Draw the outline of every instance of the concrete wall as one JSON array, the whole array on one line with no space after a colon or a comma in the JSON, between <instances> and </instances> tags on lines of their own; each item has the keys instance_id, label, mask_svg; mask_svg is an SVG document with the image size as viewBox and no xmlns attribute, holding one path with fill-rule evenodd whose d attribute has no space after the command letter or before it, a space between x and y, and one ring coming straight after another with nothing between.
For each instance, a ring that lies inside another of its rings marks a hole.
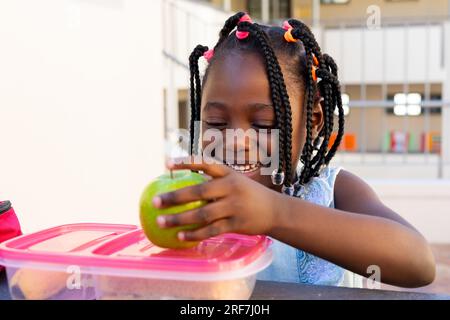
<instances>
[{"instance_id":1,"label":"concrete wall","mask_svg":"<svg viewBox=\"0 0 450 320\"><path fill-rule=\"evenodd\" d=\"M441 82L445 79L443 60L444 53L443 28L440 24L428 26L424 25L384 27L378 30L369 30L364 26L360 28L338 29L328 29L324 31L322 41L323 51L328 53L334 57L340 67L340 79L347 84L359 84L363 82L368 84L389 83L402 83L406 80L410 83Z\"/></svg>"},{"instance_id":2,"label":"concrete wall","mask_svg":"<svg viewBox=\"0 0 450 320\"><path fill-rule=\"evenodd\" d=\"M150 179L163 171L163 129L162 84L159 76L162 72L161 5L160 0L39 0L17 0L0 2L0 193L0 199L8 199L12 201L26 232L60 224L78 222L109 222L138 223L138 203L141 192Z\"/></svg>"}]
</instances>

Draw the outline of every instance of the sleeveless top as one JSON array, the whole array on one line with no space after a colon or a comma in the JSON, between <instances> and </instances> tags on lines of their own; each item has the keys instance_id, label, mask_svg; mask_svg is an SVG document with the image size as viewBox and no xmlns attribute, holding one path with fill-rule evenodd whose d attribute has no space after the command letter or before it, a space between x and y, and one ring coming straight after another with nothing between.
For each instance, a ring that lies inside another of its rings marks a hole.
<instances>
[{"instance_id":1,"label":"sleeveless top","mask_svg":"<svg viewBox=\"0 0 450 320\"><path fill-rule=\"evenodd\" d=\"M271 238L273 242L272 247L274 260L271 265L257 275L257 280L262 280L288 282L337 286L342 284L346 270L332 263L306 252L286 244L275 239ZM334 186L336 178L341 168L328 167L323 168L323 169L318 177L314 177L304 187L296 182L290 188L283 187L283 193L293 196L301 198L312 203L328 207L334 208ZM300 166L297 170L297 177L301 170Z\"/></svg>"}]
</instances>

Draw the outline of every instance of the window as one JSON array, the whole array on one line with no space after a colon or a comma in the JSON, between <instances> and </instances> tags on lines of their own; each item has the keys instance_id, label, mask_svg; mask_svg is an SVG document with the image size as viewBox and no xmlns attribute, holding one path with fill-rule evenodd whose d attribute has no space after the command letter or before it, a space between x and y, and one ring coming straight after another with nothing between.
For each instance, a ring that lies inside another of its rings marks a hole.
<instances>
[{"instance_id":1,"label":"window","mask_svg":"<svg viewBox=\"0 0 450 320\"><path fill-rule=\"evenodd\" d=\"M390 115L401 116L418 116L422 115L427 112L431 115L441 114L441 106L422 107L423 99L421 93L412 93L408 94L400 93L396 93L398 94L388 96L388 101L394 102L394 107L386 108L386 113ZM442 98L440 94L433 94L430 96L430 100L440 104Z\"/></svg>"},{"instance_id":2,"label":"window","mask_svg":"<svg viewBox=\"0 0 450 320\"><path fill-rule=\"evenodd\" d=\"M394 101L395 105L393 111L395 116L406 116L404 115L413 116L417 116L421 114L421 109L422 109L421 105L422 99L421 95L418 93L407 93L409 94L402 93L398 93L394 95Z\"/></svg>"},{"instance_id":3,"label":"window","mask_svg":"<svg viewBox=\"0 0 450 320\"><path fill-rule=\"evenodd\" d=\"M273 21L275 20L279 20L287 18L291 16L291 11L290 0L269 0L269 19ZM249 14L256 19L262 20L262 6L263 0L247 0L247 9Z\"/></svg>"},{"instance_id":4,"label":"window","mask_svg":"<svg viewBox=\"0 0 450 320\"><path fill-rule=\"evenodd\" d=\"M350 111L349 105L350 99L348 94L344 93L341 95L342 99L342 103L344 114L344 116L348 116L348 115ZM334 112L334 113L337 117L339 114L339 112L337 108L336 108Z\"/></svg>"}]
</instances>

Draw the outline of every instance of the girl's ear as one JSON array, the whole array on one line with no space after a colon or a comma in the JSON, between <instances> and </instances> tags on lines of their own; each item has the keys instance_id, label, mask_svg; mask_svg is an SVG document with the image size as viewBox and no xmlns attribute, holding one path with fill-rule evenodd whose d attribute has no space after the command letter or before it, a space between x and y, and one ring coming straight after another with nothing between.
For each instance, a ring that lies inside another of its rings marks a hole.
<instances>
[{"instance_id":1,"label":"girl's ear","mask_svg":"<svg viewBox=\"0 0 450 320\"><path fill-rule=\"evenodd\" d=\"M322 104L323 98L317 98L314 105L312 119L313 133L313 137L316 138L322 129L324 125L324 117Z\"/></svg>"}]
</instances>

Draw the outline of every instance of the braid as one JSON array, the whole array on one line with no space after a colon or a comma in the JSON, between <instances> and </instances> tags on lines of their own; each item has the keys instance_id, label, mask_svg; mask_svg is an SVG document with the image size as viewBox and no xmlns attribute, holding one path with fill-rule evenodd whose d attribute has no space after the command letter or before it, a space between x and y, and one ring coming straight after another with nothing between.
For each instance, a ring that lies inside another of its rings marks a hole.
<instances>
[{"instance_id":1,"label":"braid","mask_svg":"<svg viewBox=\"0 0 450 320\"><path fill-rule=\"evenodd\" d=\"M326 158L325 164L328 164L334 156L342 140L344 133L345 120L344 116L344 112L342 104L342 99L339 81L336 76L330 75L329 80L332 85L335 99L336 102L334 106L337 106L338 112L338 132L335 141L329 151ZM333 111L334 113L334 108Z\"/></svg>"},{"instance_id":2,"label":"braid","mask_svg":"<svg viewBox=\"0 0 450 320\"><path fill-rule=\"evenodd\" d=\"M331 112L334 113L334 110L337 106L338 112L338 118L339 122L338 127L338 133L335 141L327 154L325 164L328 165L328 164L335 154L342 140L344 133L344 126L345 124L344 113L342 105L342 99L339 81L337 80L338 72L338 68L335 62L331 56L324 54L323 56L325 64L330 70L333 76L331 82L333 93L333 103Z\"/></svg>"},{"instance_id":3,"label":"braid","mask_svg":"<svg viewBox=\"0 0 450 320\"><path fill-rule=\"evenodd\" d=\"M257 40L261 47L261 49L266 65L271 93L272 100L274 104L277 126L280 132L279 139L279 145L280 169L285 171L285 177L284 184L288 186L291 182L291 151L292 129L291 110L287 91L281 71L281 68L274 52L269 43L269 40L266 33L256 24L251 24L244 22L238 25L238 30L246 31L250 31Z\"/></svg>"},{"instance_id":4,"label":"braid","mask_svg":"<svg viewBox=\"0 0 450 320\"><path fill-rule=\"evenodd\" d=\"M344 132L344 118L342 106L342 101L339 82L337 78L337 66L333 59L327 54L322 54L319 46L311 30L303 23L292 18L288 23L293 27L292 36L296 39L301 40L305 48L306 56L306 79L305 83L306 101L306 120L307 134L304 148L302 154L302 159L304 166L300 179L300 183L304 183L310 180L313 176L317 176L324 165L328 165L336 152L342 139ZM312 80L311 70L313 62L312 53L316 57L319 63L319 67L316 71L316 74L321 80L317 87L323 100L322 106L324 121L324 126L314 142L314 147L322 140L316 155L311 160L312 152L312 114L313 102L311 100L311 94L316 90L316 86ZM328 150L329 141L334 128L334 111L337 105L339 112L339 123L338 134L336 139L329 151Z\"/></svg>"},{"instance_id":5,"label":"braid","mask_svg":"<svg viewBox=\"0 0 450 320\"><path fill-rule=\"evenodd\" d=\"M201 82L199 70L198 61L208 49L208 47L198 45L191 54L189 58L190 76L190 104L191 110L190 133L190 150L191 154L194 154L194 150L197 151L197 141L195 131L195 123L200 120L201 96Z\"/></svg>"},{"instance_id":6,"label":"braid","mask_svg":"<svg viewBox=\"0 0 450 320\"><path fill-rule=\"evenodd\" d=\"M304 165L303 169L300 176L300 184L304 184L308 182L310 178L311 164L311 158L313 150L312 143L312 120L314 101L314 81L312 77L311 70L313 64L311 54L311 50L306 47L305 50L306 50L307 64L306 62L307 72L305 90L306 95L305 99L306 103L305 105L306 109L306 127L307 131L305 143L302 153L302 158Z\"/></svg>"},{"instance_id":7,"label":"braid","mask_svg":"<svg viewBox=\"0 0 450 320\"><path fill-rule=\"evenodd\" d=\"M236 14L227 19L223 27L219 33L219 39L214 49L218 48L229 35L234 29L238 24L239 20L246 14L244 12L240 12Z\"/></svg>"},{"instance_id":8,"label":"braid","mask_svg":"<svg viewBox=\"0 0 450 320\"><path fill-rule=\"evenodd\" d=\"M318 140L322 137L321 145L316 155L311 162L315 165L313 172L313 176L317 176L320 170L323 165L327 164L326 158L327 154L327 149L329 144L329 140L334 127L334 109L336 105L336 101L332 86L325 80L319 83L319 91L321 92L321 96L324 97L322 107L323 105L324 127L316 140ZM323 61L322 68L329 69L337 74L337 66L334 64L330 64L329 55L323 55Z\"/></svg>"},{"instance_id":9,"label":"braid","mask_svg":"<svg viewBox=\"0 0 450 320\"><path fill-rule=\"evenodd\" d=\"M322 137L323 139L317 153L312 161L312 165L316 165L312 171L314 173L311 175L316 176L319 172L320 168L321 168L325 161L325 156L327 149L329 139L333 130L333 114L330 110L330 105L332 105L333 97L332 99L331 89L330 85L322 81L319 85L319 89L322 93L323 98L323 108L324 126L319 135L316 139L314 144L317 145Z\"/></svg>"}]
</instances>

